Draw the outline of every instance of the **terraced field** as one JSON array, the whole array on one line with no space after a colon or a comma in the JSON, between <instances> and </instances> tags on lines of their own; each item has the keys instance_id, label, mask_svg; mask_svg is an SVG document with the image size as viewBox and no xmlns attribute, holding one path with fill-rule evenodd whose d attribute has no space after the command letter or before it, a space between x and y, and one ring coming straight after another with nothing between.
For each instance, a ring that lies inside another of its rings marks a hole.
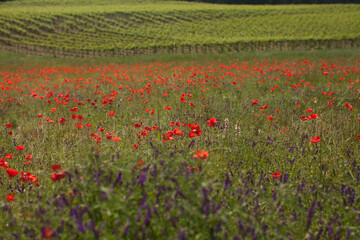
<instances>
[{"instance_id":1,"label":"terraced field","mask_svg":"<svg viewBox=\"0 0 360 240\"><path fill-rule=\"evenodd\" d=\"M84 7L82 1L77 4L69 0L62 3L43 1L17 1L1 4L0 23L0 49L11 51L17 51L41 55L72 56L125 55L150 53L181 52L185 53L196 52L209 52L238 51L252 49L287 49L360 46L360 5L256 6L233 6L161 1L140 3L132 2L124 2L120 4L110 1L100 3L94 0Z\"/></svg>"}]
</instances>

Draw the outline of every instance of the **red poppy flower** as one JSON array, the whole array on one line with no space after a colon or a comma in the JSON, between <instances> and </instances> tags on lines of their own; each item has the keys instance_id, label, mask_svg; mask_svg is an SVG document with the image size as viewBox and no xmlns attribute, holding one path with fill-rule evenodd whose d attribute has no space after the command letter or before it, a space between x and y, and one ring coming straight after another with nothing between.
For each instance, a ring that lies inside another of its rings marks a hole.
<instances>
[{"instance_id":1,"label":"red poppy flower","mask_svg":"<svg viewBox=\"0 0 360 240\"><path fill-rule=\"evenodd\" d=\"M149 135L147 131L146 130L142 130L140 135L142 136L146 136Z\"/></svg>"},{"instance_id":2,"label":"red poppy flower","mask_svg":"<svg viewBox=\"0 0 360 240\"><path fill-rule=\"evenodd\" d=\"M166 105L165 110L171 110L171 109L168 105L167 107Z\"/></svg>"},{"instance_id":3,"label":"red poppy flower","mask_svg":"<svg viewBox=\"0 0 360 240\"><path fill-rule=\"evenodd\" d=\"M311 114L308 118L309 120L318 118L318 115L316 114Z\"/></svg>"},{"instance_id":4,"label":"red poppy flower","mask_svg":"<svg viewBox=\"0 0 360 240\"><path fill-rule=\"evenodd\" d=\"M47 228L43 231L45 232L42 232L41 237L43 239L51 239L52 237L52 232L51 228Z\"/></svg>"},{"instance_id":5,"label":"red poppy flower","mask_svg":"<svg viewBox=\"0 0 360 240\"><path fill-rule=\"evenodd\" d=\"M77 112L78 110L78 108L76 107L74 107L70 109L70 112Z\"/></svg>"},{"instance_id":6,"label":"red poppy flower","mask_svg":"<svg viewBox=\"0 0 360 240\"><path fill-rule=\"evenodd\" d=\"M12 135L13 133L11 130L7 132L8 135Z\"/></svg>"},{"instance_id":7,"label":"red poppy flower","mask_svg":"<svg viewBox=\"0 0 360 240\"><path fill-rule=\"evenodd\" d=\"M302 115L300 119L304 121L307 121L308 119L304 114L303 117Z\"/></svg>"},{"instance_id":8,"label":"red poppy flower","mask_svg":"<svg viewBox=\"0 0 360 240\"><path fill-rule=\"evenodd\" d=\"M172 131L167 131L169 132L164 133L162 137L164 143L165 142L166 142L170 140L174 140L173 136L174 134L174 132Z\"/></svg>"},{"instance_id":9,"label":"red poppy flower","mask_svg":"<svg viewBox=\"0 0 360 240\"><path fill-rule=\"evenodd\" d=\"M181 103L187 103L187 101L183 98L185 97L181 97L180 100Z\"/></svg>"},{"instance_id":10,"label":"red poppy flower","mask_svg":"<svg viewBox=\"0 0 360 240\"><path fill-rule=\"evenodd\" d=\"M84 119L85 118L81 115L78 115L78 119L79 121L83 121Z\"/></svg>"},{"instance_id":11,"label":"red poppy flower","mask_svg":"<svg viewBox=\"0 0 360 240\"><path fill-rule=\"evenodd\" d=\"M189 137L192 138L196 136L201 136L202 133L199 126L197 122L194 124L188 124L188 127L192 130L189 133Z\"/></svg>"},{"instance_id":12,"label":"red poppy flower","mask_svg":"<svg viewBox=\"0 0 360 240\"><path fill-rule=\"evenodd\" d=\"M114 142L119 142L119 140L123 140L119 137L114 137L116 136L112 137L112 140L116 141Z\"/></svg>"},{"instance_id":13,"label":"red poppy flower","mask_svg":"<svg viewBox=\"0 0 360 240\"><path fill-rule=\"evenodd\" d=\"M105 128L99 128L99 131L103 132L104 130L105 132Z\"/></svg>"},{"instance_id":14,"label":"red poppy flower","mask_svg":"<svg viewBox=\"0 0 360 240\"><path fill-rule=\"evenodd\" d=\"M271 178L279 178L281 175L281 173L277 171L275 172L271 175Z\"/></svg>"},{"instance_id":15,"label":"red poppy flower","mask_svg":"<svg viewBox=\"0 0 360 240\"><path fill-rule=\"evenodd\" d=\"M34 175L33 176L30 172L26 172L28 173L21 172L22 178L21 176L21 181L24 182L28 181L35 182L39 179Z\"/></svg>"},{"instance_id":16,"label":"red poppy flower","mask_svg":"<svg viewBox=\"0 0 360 240\"><path fill-rule=\"evenodd\" d=\"M198 149L196 149L196 154L192 156L194 157L191 158L198 158L202 160L204 160L209 157L209 153L204 150L201 150L201 151Z\"/></svg>"},{"instance_id":17,"label":"red poppy flower","mask_svg":"<svg viewBox=\"0 0 360 240\"><path fill-rule=\"evenodd\" d=\"M141 123L136 123L131 125L135 126L133 127L140 128L141 127Z\"/></svg>"},{"instance_id":18,"label":"red poppy flower","mask_svg":"<svg viewBox=\"0 0 360 240\"><path fill-rule=\"evenodd\" d=\"M92 127L92 124L86 123L86 127Z\"/></svg>"},{"instance_id":19,"label":"red poppy flower","mask_svg":"<svg viewBox=\"0 0 360 240\"><path fill-rule=\"evenodd\" d=\"M81 123L77 123L76 122L75 127L80 129L84 127L83 126Z\"/></svg>"},{"instance_id":20,"label":"red poppy flower","mask_svg":"<svg viewBox=\"0 0 360 240\"><path fill-rule=\"evenodd\" d=\"M196 166L198 167L192 167L194 168L188 167L187 168L188 170L194 172L198 172L200 170L200 166Z\"/></svg>"},{"instance_id":21,"label":"red poppy flower","mask_svg":"<svg viewBox=\"0 0 360 240\"><path fill-rule=\"evenodd\" d=\"M311 141L310 139L310 143L316 143L320 141L322 139L318 136L314 136L314 137Z\"/></svg>"},{"instance_id":22,"label":"red poppy flower","mask_svg":"<svg viewBox=\"0 0 360 240\"><path fill-rule=\"evenodd\" d=\"M269 116L268 119L268 121L272 121L274 117L273 116Z\"/></svg>"},{"instance_id":23,"label":"red poppy flower","mask_svg":"<svg viewBox=\"0 0 360 240\"><path fill-rule=\"evenodd\" d=\"M56 108L52 108L51 111L54 112L56 111Z\"/></svg>"},{"instance_id":24,"label":"red poppy flower","mask_svg":"<svg viewBox=\"0 0 360 240\"><path fill-rule=\"evenodd\" d=\"M8 162L7 163L3 157L0 161L0 168L8 168L9 167Z\"/></svg>"},{"instance_id":25,"label":"red poppy flower","mask_svg":"<svg viewBox=\"0 0 360 240\"><path fill-rule=\"evenodd\" d=\"M185 133L177 128L176 127L173 131L174 134L178 136L181 136L185 134Z\"/></svg>"},{"instance_id":26,"label":"red poppy flower","mask_svg":"<svg viewBox=\"0 0 360 240\"><path fill-rule=\"evenodd\" d=\"M116 116L116 115L115 111L112 111L107 114L110 116Z\"/></svg>"},{"instance_id":27,"label":"red poppy flower","mask_svg":"<svg viewBox=\"0 0 360 240\"><path fill-rule=\"evenodd\" d=\"M56 165L52 165L51 167L54 172L58 170L61 170L61 165L59 164L54 164Z\"/></svg>"},{"instance_id":28,"label":"red poppy flower","mask_svg":"<svg viewBox=\"0 0 360 240\"><path fill-rule=\"evenodd\" d=\"M66 174L62 171L60 172L54 172L51 176L52 181L55 182L56 182L66 177Z\"/></svg>"},{"instance_id":29,"label":"red poppy flower","mask_svg":"<svg viewBox=\"0 0 360 240\"><path fill-rule=\"evenodd\" d=\"M171 127L175 125L179 127L180 127L180 123L178 122L171 122L170 127Z\"/></svg>"},{"instance_id":30,"label":"red poppy flower","mask_svg":"<svg viewBox=\"0 0 360 240\"><path fill-rule=\"evenodd\" d=\"M64 124L66 122L65 118L61 118L59 121L60 124Z\"/></svg>"},{"instance_id":31,"label":"red poppy flower","mask_svg":"<svg viewBox=\"0 0 360 240\"><path fill-rule=\"evenodd\" d=\"M6 123L4 126L7 128L10 128L14 125L10 123Z\"/></svg>"},{"instance_id":32,"label":"red poppy flower","mask_svg":"<svg viewBox=\"0 0 360 240\"><path fill-rule=\"evenodd\" d=\"M261 107L259 107L259 110L264 110L268 108L267 104L263 104L265 105Z\"/></svg>"},{"instance_id":33,"label":"red poppy flower","mask_svg":"<svg viewBox=\"0 0 360 240\"><path fill-rule=\"evenodd\" d=\"M75 120L79 117L75 114L72 114L71 117L74 121Z\"/></svg>"},{"instance_id":34,"label":"red poppy flower","mask_svg":"<svg viewBox=\"0 0 360 240\"><path fill-rule=\"evenodd\" d=\"M112 138L112 136L114 132L110 132L106 133L106 138L109 140L113 139Z\"/></svg>"},{"instance_id":35,"label":"red poppy flower","mask_svg":"<svg viewBox=\"0 0 360 240\"><path fill-rule=\"evenodd\" d=\"M45 120L50 123L53 123L55 121L50 119L51 118L46 118Z\"/></svg>"},{"instance_id":36,"label":"red poppy flower","mask_svg":"<svg viewBox=\"0 0 360 240\"><path fill-rule=\"evenodd\" d=\"M210 126L208 127L213 127L215 123L219 122L215 120L217 119L213 118L209 118L211 119L207 120L208 125Z\"/></svg>"},{"instance_id":37,"label":"red poppy flower","mask_svg":"<svg viewBox=\"0 0 360 240\"><path fill-rule=\"evenodd\" d=\"M13 169L10 169L10 168L6 170L6 172L9 176L9 178L11 178L15 176L20 172Z\"/></svg>"},{"instance_id":38,"label":"red poppy flower","mask_svg":"<svg viewBox=\"0 0 360 240\"><path fill-rule=\"evenodd\" d=\"M6 196L6 200L9 201L14 201L15 200L14 197L15 194L13 194L7 193Z\"/></svg>"},{"instance_id":39,"label":"red poppy flower","mask_svg":"<svg viewBox=\"0 0 360 240\"><path fill-rule=\"evenodd\" d=\"M6 159L13 159L12 153L7 153L6 155Z\"/></svg>"},{"instance_id":40,"label":"red poppy flower","mask_svg":"<svg viewBox=\"0 0 360 240\"><path fill-rule=\"evenodd\" d=\"M20 145L16 147L17 152L18 151L22 151L25 147L21 145Z\"/></svg>"},{"instance_id":41,"label":"red poppy flower","mask_svg":"<svg viewBox=\"0 0 360 240\"><path fill-rule=\"evenodd\" d=\"M27 154L25 157L26 160L31 160L32 159L32 155Z\"/></svg>"},{"instance_id":42,"label":"red poppy flower","mask_svg":"<svg viewBox=\"0 0 360 240\"><path fill-rule=\"evenodd\" d=\"M354 107L348 103L345 103L345 105L348 109L349 107L349 111L354 109Z\"/></svg>"}]
</instances>

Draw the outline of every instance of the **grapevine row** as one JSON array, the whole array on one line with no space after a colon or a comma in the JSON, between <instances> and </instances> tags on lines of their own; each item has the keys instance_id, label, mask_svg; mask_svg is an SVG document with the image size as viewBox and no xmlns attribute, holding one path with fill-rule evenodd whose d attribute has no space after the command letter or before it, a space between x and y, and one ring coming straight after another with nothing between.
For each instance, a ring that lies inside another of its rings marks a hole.
<instances>
[{"instance_id":1,"label":"grapevine row","mask_svg":"<svg viewBox=\"0 0 360 240\"><path fill-rule=\"evenodd\" d=\"M215 46L223 45L223 47L215 47L224 51L228 48L234 50L244 48L234 46L254 46L259 45L261 49L271 49L276 41L284 48L288 48L285 43L306 42L310 44L307 48L316 48L317 43L324 41L333 41L350 40L355 47L360 37L360 6L356 5L320 5L318 6L290 6L273 8L264 6L227 9L221 6L216 9L207 9L207 7L185 11L181 9L173 9L153 11L123 11L115 12L111 11L99 13L88 12L80 13L59 13L38 15L26 14L21 15L6 13L0 14L0 48L5 50L20 49L24 52L33 51L28 49L41 49L40 54L45 51L52 55L68 55L67 51L72 51L78 53L75 55L87 55L87 51L98 55L102 52L108 52L113 55L148 52L156 52L160 49L167 49L162 51L186 52L183 47L192 46L196 48L211 49Z\"/></svg>"}]
</instances>

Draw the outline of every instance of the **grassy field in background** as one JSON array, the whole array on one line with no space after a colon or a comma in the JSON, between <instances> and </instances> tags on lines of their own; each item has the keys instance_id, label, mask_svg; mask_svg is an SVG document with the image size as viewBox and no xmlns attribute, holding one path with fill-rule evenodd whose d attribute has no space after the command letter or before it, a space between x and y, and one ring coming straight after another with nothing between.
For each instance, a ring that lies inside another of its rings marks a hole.
<instances>
[{"instance_id":1,"label":"grassy field in background","mask_svg":"<svg viewBox=\"0 0 360 240\"><path fill-rule=\"evenodd\" d=\"M166 55L134 57L71 59L44 57L30 57L23 54L0 53L0 112L2 128L0 135L0 239L118 239L244 239L320 239L356 239L360 237L358 222L360 216L359 185L360 181L359 148L360 135L359 114L359 83L360 69L359 48L305 52L297 51L282 52L276 51L213 55Z\"/></svg>"},{"instance_id":2,"label":"grassy field in background","mask_svg":"<svg viewBox=\"0 0 360 240\"><path fill-rule=\"evenodd\" d=\"M124 55L166 53L193 53L243 51L258 49L278 50L283 49L306 49L329 48L358 46L360 37L360 5L301 5L271 6L223 5L165 1L125 1L117 4L113 1L100 1L78 2L69 0L64 2L56 1L12 1L1 4L0 23L0 46L3 50L24 52L32 55L79 56Z\"/></svg>"}]
</instances>

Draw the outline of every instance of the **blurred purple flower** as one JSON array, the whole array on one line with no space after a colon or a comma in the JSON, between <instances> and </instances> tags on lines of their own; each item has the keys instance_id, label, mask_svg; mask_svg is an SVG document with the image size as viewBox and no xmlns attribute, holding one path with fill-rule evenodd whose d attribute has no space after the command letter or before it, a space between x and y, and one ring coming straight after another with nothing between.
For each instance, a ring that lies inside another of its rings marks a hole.
<instances>
[{"instance_id":1,"label":"blurred purple flower","mask_svg":"<svg viewBox=\"0 0 360 240\"><path fill-rule=\"evenodd\" d=\"M142 172L138 177L139 183L142 187L143 186L146 184L147 177L147 174L144 172Z\"/></svg>"},{"instance_id":2,"label":"blurred purple flower","mask_svg":"<svg viewBox=\"0 0 360 240\"><path fill-rule=\"evenodd\" d=\"M230 187L231 181L229 178L228 174L227 172L226 177L223 188L224 190L224 191L228 189Z\"/></svg>"},{"instance_id":3,"label":"blurred purple flower","mask_svg":"<svg viewBox=\"0 0 360 240\"><path fill-rule=\"evenodd\" d=\"M116 179L113 185L113 187L116 187L116 185L121 185L122 183L123 175L122 177L122 173L120 170L117 174Z\"/></svg>"}]
</instances>

